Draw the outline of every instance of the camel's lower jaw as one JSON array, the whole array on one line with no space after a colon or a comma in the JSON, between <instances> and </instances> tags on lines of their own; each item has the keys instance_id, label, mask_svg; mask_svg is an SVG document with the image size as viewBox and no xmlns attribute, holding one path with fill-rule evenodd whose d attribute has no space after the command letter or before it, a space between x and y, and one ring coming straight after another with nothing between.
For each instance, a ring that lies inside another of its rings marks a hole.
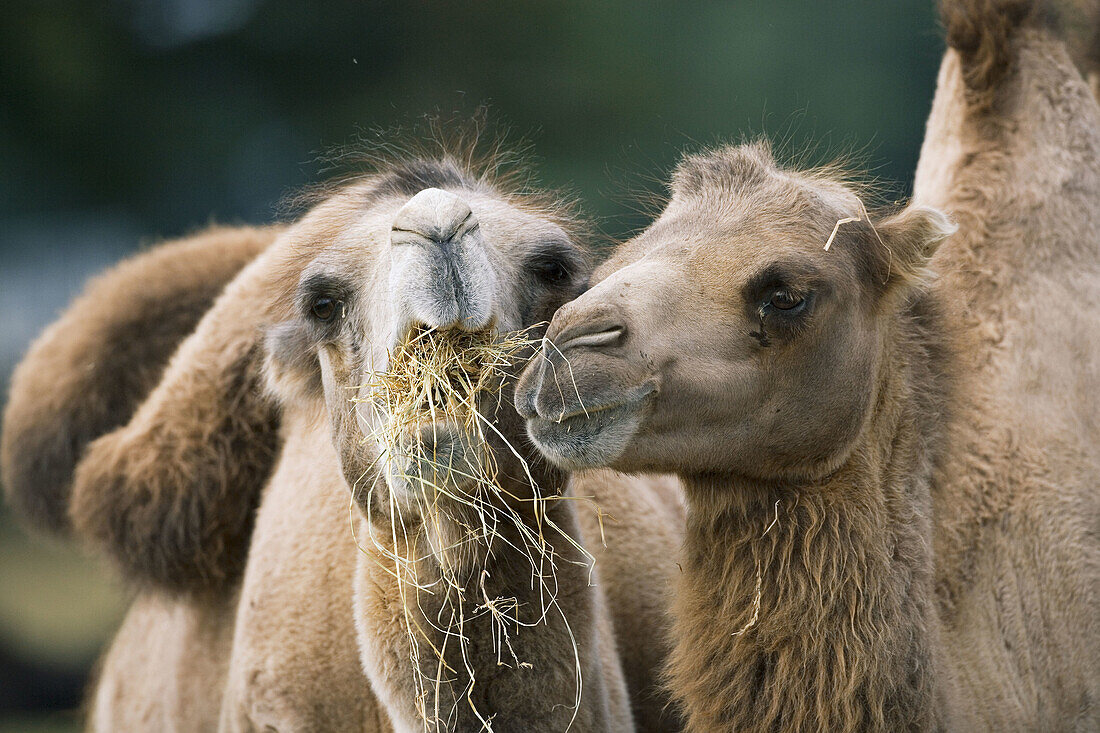
<instances>
[{"instance_id":1,"label":"camel's lower jaw","mask_svg":"<svg viewBox=\"0 0 1100 733\"><path fill-rule=\"evenodd\" d=\"M624 452L641 425L643 412L639 404L630 402L570 416L560 420L551 420L536 416L527 419L527 432L532 441L541 453L558 466L570 470L613 465L615 460Z\"/></svg>"},{"instance_id":2,"label":"camel's lower jaw","mask_svg":"<svg viewBox=\"0 0 1100 733\"><path fill-rule=\"evenodd\" d=\"M471 495L479 482L485 481L487 469L485 462L486 449L483 442L456 424L444 422L423 423L415 433L402 438L397 446L391 449L385 460L385 480L395 499L406 506L422 509L435 505L440 494L460 499Z\"/></svg>"}]
</instances>

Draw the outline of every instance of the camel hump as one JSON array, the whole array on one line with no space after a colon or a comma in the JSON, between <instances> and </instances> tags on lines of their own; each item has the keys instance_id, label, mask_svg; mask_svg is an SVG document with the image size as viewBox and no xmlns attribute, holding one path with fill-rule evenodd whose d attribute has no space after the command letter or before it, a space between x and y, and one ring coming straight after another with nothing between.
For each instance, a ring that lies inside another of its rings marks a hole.
<instances>
[{"instance_id":1,"label":"camel hump","mask_svg":"<svg viewBox=\"0 0 1100 733\"><path fill-rule=\"evenodd\" d=\"M71 528L68 513L74 469L88 443L124 424L157 383L174 350L193 329L227 283L275 237L278 227L254 228L212 228L186 239L167 242L130 258L91 281L66 312L35 341L13 375L0 438L0 467L8 499L25 523L40 531L67 534Z\"/></svg>"},{"instance_id":2,"label":"camel hump","mask_svg":"<svg viewBox=\"0 0 1100 733\"><path fill-rule=\"evenodd\" d=\"M962 62L965 82L973 93L991 95L1012 68L1015 60L1015 39L1021 30L1032 28L1054 29L1059 25L1057 9L1049 2L1042 0L941 0L940 7L941 20L945 29L947 45L958 52Z\"/></svg>"}]
</instances>

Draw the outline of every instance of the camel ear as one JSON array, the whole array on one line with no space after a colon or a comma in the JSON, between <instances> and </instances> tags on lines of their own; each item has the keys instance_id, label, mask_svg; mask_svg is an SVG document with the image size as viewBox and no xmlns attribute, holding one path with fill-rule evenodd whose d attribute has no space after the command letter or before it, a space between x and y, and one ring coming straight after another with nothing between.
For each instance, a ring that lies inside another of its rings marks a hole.
<instances>
[{"instance_id":1,"label":"camel ear","mask_svg":"<svg viewBox=\"0 0 1100 733\"><path fill-rule=\"evenodd\" d=\"M177 351L160 382L127 425L91 443L76 470L70 513L75 529L118 562L126 579L178 592L214 590L236 581L244 567L256 507L277 453L279 415L263 384L263 327L274 320L282 273L277 245L270 248L236 277Z\"/></svg>"},{"instance_id":2,"label":"camel ear","mask_svg":"<svg viewBox=\"0 0 1100 733\"><path fill-rule=\"evenodd\" d=\"M323 389L319 363L316 352L316 346L308 327L298 319L292 319L268 328L264 340L265 359L264 366L267 388L283 405L323 398Z\"/></svg>"},{"instance_id":3,"label":"camel ear","mask_svg":"<svg viewBox=\"0 0 1100 733\"><path fill-rule=\"evenodd\" d=\"M277 236L277 228L214 228L187 239L163 244L128 259L92 281L61 317L37 339L13 375L0 445L4 489L17 512L37 529L64 534L70 530L68 511L74 468L88 443L128 422L140 403L158 383L173 352L193 329L229 281Z\"/></svg>"},{"instance_id":4,"label":"camel ear","mask_svg":"<svg viewBox=\"0 0 1100 733\"><path fill-rule=\"evenodd\" d=\"M886 271L878 281L886 283L887 289L894 289L898 286L915 284L924 280L927 273L927 265L941 242L956 231L959 227L942 212L934 208L917 205L910 205L901 211L877 223L874 228L878 238L886 249Z\"/></svg>"}]
</instances>

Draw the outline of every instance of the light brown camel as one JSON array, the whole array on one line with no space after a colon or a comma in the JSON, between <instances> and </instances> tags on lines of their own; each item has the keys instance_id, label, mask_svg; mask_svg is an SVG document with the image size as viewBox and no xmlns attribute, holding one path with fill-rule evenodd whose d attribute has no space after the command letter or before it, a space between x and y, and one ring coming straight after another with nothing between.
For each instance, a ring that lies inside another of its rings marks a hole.
<instances>
[{"instance_id":1,"label":"light brown camel","mask_svg":"<svg viewBox=\"0 0 1100 733\"><path fill-rule=\"evenodd\" d=\"M217 501L232 501L233 472L215 470L220 460L262 466L271 442L258 436L273 424L273 404L246 388L258 372L257 325L287 316L285 295L309 257L348 240L341 225L362 232L384 223L385 208L359 210L365 199L372 207L389 207L390 218L415 187L427 184L417 176L437 173L440 185L471 187L488 202L511 200L454 168L410 168L348 188L307 216L234 283L175 357L163 382L126 427L96 443L79 469L72 511L78 527L101 540L117 556L130 577L190 594L183 601L207 597L232 575L215 572L225 557L219 538L231 524L208 521L217 517ZM272 713L279 725L381 725L376 705L367 690L351 637L355 618L349 612L356 552L348 526L347 490L333 456L331 431L316 422L325 409L313 391L315 357L300 354L303 360L278 371L298 377L293 400L281 389L288 439L273 482L266 495L247 576L261 579L255 586L246 581L234 651L234 669L251 666L243 686L232 676L226 701L226 724L252 724ZM663 656L664 593L679 536L678 486L666 478L630 482L643 495L635 501L623 489L624 479L613 474L591 474L578 491L582 494L597 493L617 521L607 524L608 550L595 547L617 623L613 636L605 614L593 639L581 641L582 652L592 654L595 641L604 645L601 659L617 657L606 645L612 638L626 661L634 711L647 729L672 726L672 717L662 714L663 696L655 691L655 671ZM493 246L493 267L508 277L495 297L507 308L532 307L539 268L557 278L561 263L554 258L570 251L560 238L549 244L549 259L538 257L538 242L528 239L541 221L529 212L504 230L518 248L513 253ZM572 280L543 296L523 317L547 316L583 275L580 262L568 263ZM201 528L214 557L191 562L190 553L204 548L187 533ZM585 706L601 698L595 683L599 676L588 670ZM232 625L218 608L206 619L207 628ZM126 705L101 686L96 702ZM572 594L600 601L601 590L579 588ZM599 533L591 520L582 528L587 542ZM283 710L264 709L264 697L280 700ZM144 622L138 610L131 635L139 638ZM256 638L265 644L261 656L249 656ZM170 471L159 471L153 456L166 457ZM621 704L609 726L624 721ZM204 425L187 424L198 411ZM280 529L265 536L265 521ZM284 572L278 583L273 582L272 568ZM540 722L550 727L558 722L546 715ZM525 702L523 716L536 707ZM224 633L210 634L211 639L224 640ZM275 636L256 629L275 629Z\"/></svg>"},{"instance_id":2,"label":"light brown camel","mask_svg":"<svg viewBox=\"0 0 1100 733\"><path fill-rule=\"evenodd\" d=\"M1100 430L1100 109L1060 42L1031 2L952 2L943 13L949 39L912 204L896 214L868 215L854 188L828 170L802 172L778 165L763 144L730 147L684 158L673 178L670 203L656 222L597 271L592 289L558 312L546 336L556 346L528 368L517 387L517 403L538 446L560 466L679 471L688 499L688 537L676 604L670 683L694 730L1096 730L1100 725ZM559 392L551 365L560 373L568 362L574 382ZM936 248L955 229L934 206L954 213L961 231Z\"/></svg>"},{"instance_id":3,"label":"light brown camel","mask_svg":"<svg viewBox=\"0 0 1100 733\"><path fill-rule=\"evenodd\" d=\"M257 228L214 227L182 240L166 242L128 259L92 281L55 324L34 343L14 375L2 433L4 482L9 498L23 519L36 529L68 533L67 509L73 468L88 442L126 423L138 405L159 380L172 353L209 308L223 287L280 232L281 227ZM181 602L147 586L138 593L108 654L99 664L95 715L88 725L96 730L208 730L217 723L217 704L225 678L230 638L216 620L233 614L235 589L203 596L201 603ZM221 648L221 654L194 652Z\"/></svg>"}]
</instances>

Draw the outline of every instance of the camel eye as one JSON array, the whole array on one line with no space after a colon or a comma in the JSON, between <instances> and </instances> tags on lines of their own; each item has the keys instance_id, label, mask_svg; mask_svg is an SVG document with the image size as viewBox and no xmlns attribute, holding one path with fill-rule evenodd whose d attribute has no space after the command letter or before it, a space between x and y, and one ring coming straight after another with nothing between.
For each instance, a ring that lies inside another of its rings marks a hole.
<instances>
[{"instance_id":1,"label":"camel eye","mask_svg":"<svg viewBox=\"0 0 1100 733\"><path fill-rule=\"evenodd\" d=\"M314 317L323 322L331 321L337 312L340 301L327 297L319 297L313 303L311 307L311 312Z\"/></svg>"},{"instance_id":2,"label":"camel eye","mask_svg":"<svg viewBox=\"0 0 1100 733\"><path fill-rule=\"evenodd\" d=\"M774 291L769 299L768 304L779 310L788 311L795 309L804 303L805 299L786 288L779 288Z\"/></svg>"},{"instance_id":3,"label":"camel eye","mask_svg":"<svg viewBox=\"0 0 1100 733\"><path fill-rule=\"evenodd\" d=\"M534 263L534 269L539 277L545 282L557 285L570 281L572 275L567 265L560 260L556 259L547 259Z\"/></svg>"}]
</instances>

